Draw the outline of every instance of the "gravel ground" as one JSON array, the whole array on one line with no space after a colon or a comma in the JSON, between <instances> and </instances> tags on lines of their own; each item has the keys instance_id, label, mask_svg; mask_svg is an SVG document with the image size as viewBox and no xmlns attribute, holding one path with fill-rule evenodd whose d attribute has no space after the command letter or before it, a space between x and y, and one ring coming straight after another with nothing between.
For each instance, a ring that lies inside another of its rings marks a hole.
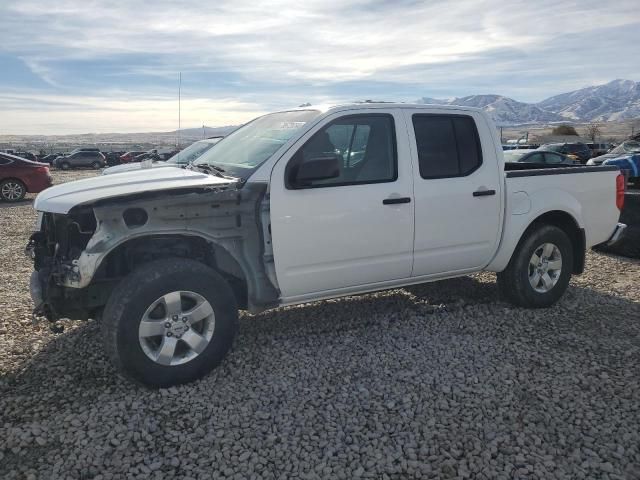
<instances>
[{"instance_id":1,"label":"gravel ground","mask_svg":"<svg viewBox=\"0 0 640 480\"><path fill-rule=\"evenodd\" d=\"M198 383L156 391L140 388L118 378L103 356L96 323L68 323L64 335L52 335L46 325L31 325L27 280L32 266L21 254L36 215L28 204L0 209L0 323L0 477L17 478L203 478L448 478L507 479L590 478L607 479L640 478L640 262L590 253L587 272L573 281L570 290L556 307L535 311L515 308L498 300L494 275L489 274L284 309L255 316L243 315L236 345L221 367ZM93 173L56 173L56 182Z\"/></svg>"}]
</instances>

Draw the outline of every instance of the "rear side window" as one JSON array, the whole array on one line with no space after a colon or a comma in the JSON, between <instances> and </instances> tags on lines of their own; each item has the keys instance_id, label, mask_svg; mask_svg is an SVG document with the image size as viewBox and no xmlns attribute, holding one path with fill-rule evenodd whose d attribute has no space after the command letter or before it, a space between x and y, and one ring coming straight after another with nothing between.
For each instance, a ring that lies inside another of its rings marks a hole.
<instances>
[{"instance_id":1,"label":"rear side window","mask_svg":"<svg viewBox=\"0 0 640 480\"><path fill-rule=\"evenodd\" d=\"M420 174L422 178L428 179L466 176L476 170L482 163L482 157L479 138L474 120L470 116L456 115L446 115L414 114L412 118L416 139Z\"/></svg>"},{"instance_id":2,"label":"rear side window","mask_svg":"<svg viewBox=\"0 0 640 480\"><path fill-rule=\"evenodd\" d=\"M0 165L6 165L12 163L12 161L8 159L1 157L0 158Z\"/></svg>"}]
</instances>

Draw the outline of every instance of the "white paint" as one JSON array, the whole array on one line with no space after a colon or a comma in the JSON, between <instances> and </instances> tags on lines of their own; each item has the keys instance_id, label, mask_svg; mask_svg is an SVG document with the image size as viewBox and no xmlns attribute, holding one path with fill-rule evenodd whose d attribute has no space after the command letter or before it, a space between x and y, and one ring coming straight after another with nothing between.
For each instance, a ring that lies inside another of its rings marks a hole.
<instances>
[{"instance_id":1,"label":"white paint","mask_svg":"<svg viewBox=\"0 0 640 480\"><path fill-rule=\"evenodd\" d=\"M276 270L279 286L284 296L292 296L331 289L409 277L411 272L413 249L414 204L383 205L383 200L390 197L412 197L412 175L410 154L401 111L396 108L369 109L362 107L330 114L309 131L278 161L271 176L271 224ZM359 185L326 187L298 190L286 190L284 183L286 166L291 157L315 132L332 120L344 115L368 112L393 114L396 124L398 151L398 178L395 182Z\"/></svg>"},{"instance_id":2,"label":"white paint","mask_svg":"<svg viewBox=\"0 0 640 480\"><path fill-rule=\"evenodd\" d=\"M230 183L230 180L191 170L170 168L154 168L152 169L141 169L116 175L100 176L66 183L48 188L38 195L34 203L34 208L39 211L66 214L72 207L105 199L146 192L168 190L192 187L198 187L217 186Z\"/></svg>"}]
</instances>

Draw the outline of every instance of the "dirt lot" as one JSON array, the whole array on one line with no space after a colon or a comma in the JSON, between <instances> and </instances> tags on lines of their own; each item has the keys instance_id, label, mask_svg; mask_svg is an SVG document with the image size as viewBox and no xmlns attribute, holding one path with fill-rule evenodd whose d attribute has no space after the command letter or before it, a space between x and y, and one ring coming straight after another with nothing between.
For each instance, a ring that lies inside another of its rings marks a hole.
<instances>
[{"instance_id":1,"label":"dirt lot","mask_svg":"<svg viewBox=\"0 0 640 480\"><path fill-rule=\"evenodd\" d=\"M576 278L562 301L551 309L533 311L515 308L499 300L494 275L490 274L285 309L256 316L242 315L240 332L234 349L220 368L198 383L153 392L119 379L103 356L96 323L66 323L66 333L54 336L44 324L32 325L28 281L32 265L22 254L36 216L28 201L18 206L0 205L0 478L122 478L458 478L501 479L596 478L607 479L640 478L640 262L590 253L586 274ZM95 173L55 173L55 183Z\"/></svg>"}]
</instances>

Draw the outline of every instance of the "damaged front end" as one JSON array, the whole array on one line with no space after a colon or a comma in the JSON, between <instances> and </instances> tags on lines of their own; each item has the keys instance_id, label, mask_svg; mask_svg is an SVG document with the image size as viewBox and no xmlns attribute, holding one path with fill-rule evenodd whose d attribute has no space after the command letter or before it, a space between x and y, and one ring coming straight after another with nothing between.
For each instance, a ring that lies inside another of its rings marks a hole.
<instances>
[{"instance_id":1,"label":"damaged front end","mask_svg":"<svg viewBox=\"0 0 640 480\"><path fill-rule=\"evenodd\" d=\"M55 322L61 318L86 319L98 316L118 282L141 264L161 258L180 257L200 261L222 274L232 286L240 307L255 312L278 306L279 298L271 245L268 192L266 183L244 183L217 187L142 193L97 201L90 205L78 205L65 214L40 212L39 226L28 242L27 253L33 258L35 270L31 277L31 293L35 306L34 315Z\"/></svg>"},{"instance_id":2,"label":"damaged front end","mask_svg":"<svg viewBox=\"0 0 640 480\"><path fill-rule=\"evenodd\" d=\"M37 229L32 235L26 248L26 252L34 261L34 271L31 275L30 284L31 295L35 306L34 316L39 317L43 316L52 321L61 318L60 312L65 310L65 302L68 297L73 296L73 292L64 292L64 286L72 283L79 278L77 263L78 259L96 230L96 220L91 207L77 209L68 215L43 212L39 213ZM66 312L74 316L73 311Z\"/></svg>"}]
</instances>

